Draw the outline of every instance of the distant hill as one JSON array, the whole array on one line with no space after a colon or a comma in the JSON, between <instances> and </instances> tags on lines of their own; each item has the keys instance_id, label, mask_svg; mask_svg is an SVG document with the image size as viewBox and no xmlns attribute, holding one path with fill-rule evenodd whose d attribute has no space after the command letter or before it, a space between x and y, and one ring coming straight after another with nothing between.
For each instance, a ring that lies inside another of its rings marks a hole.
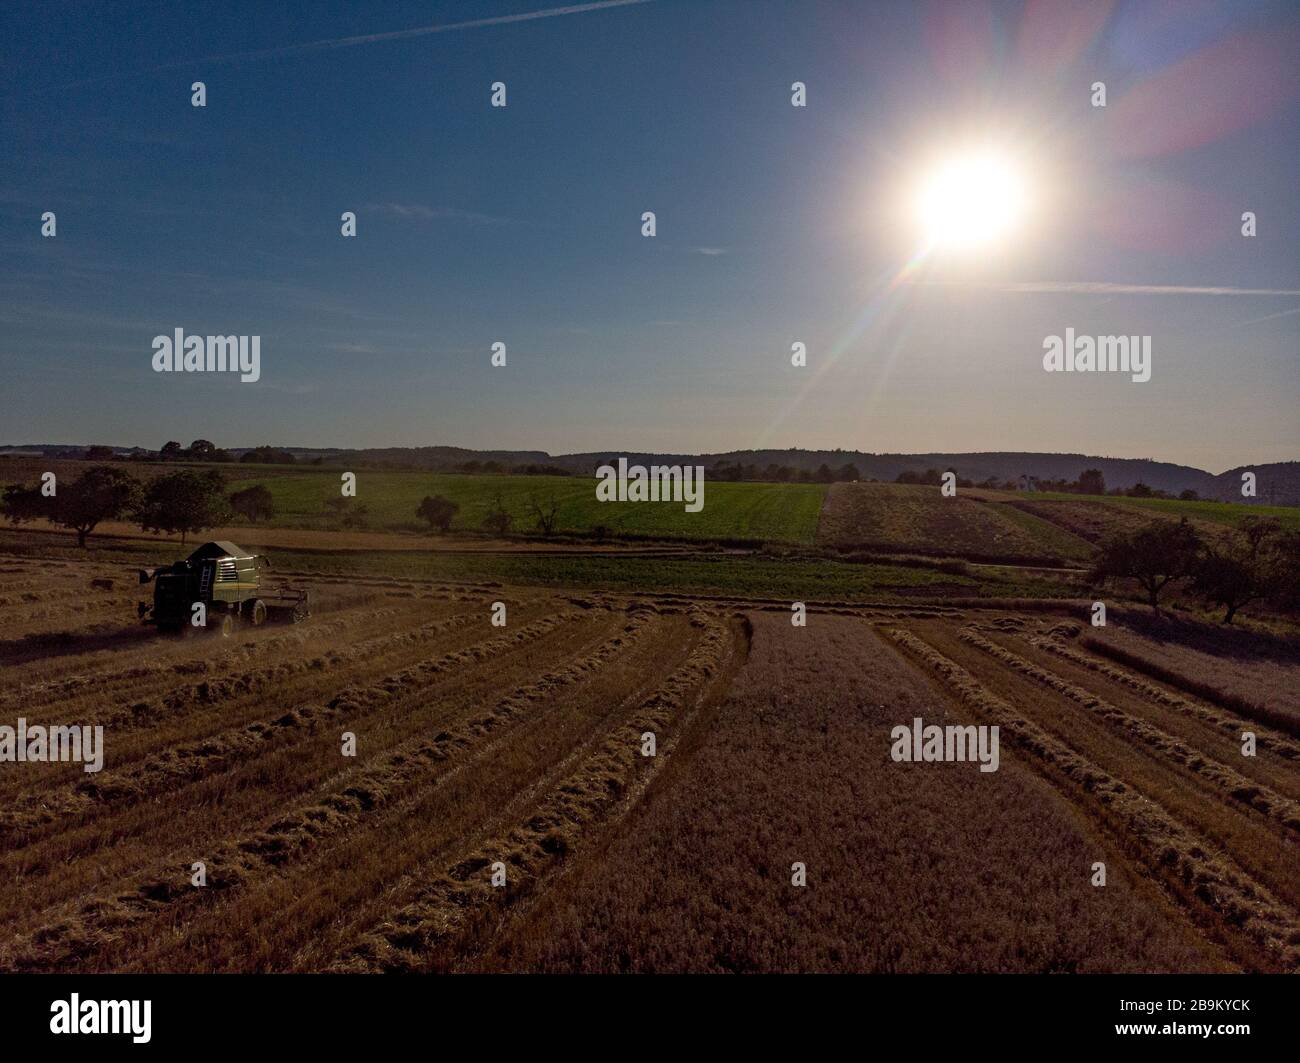
<instances>
[{"instance_id":1,"label":"distant hill","mask_svg":"<svg viewBox=\"0 0 1300 1063\"><path fill-rule=\"evenodd\" d=\"M708 453L631 452L614 450L558 455L539 450L479 450L450 446L399 448L324 448L276 446L293 454L298 460L417 469L448 470L472 461L498 463L504 466L553 465L577 474L590 474L597 465L622 455L639 464L753 464L762 469L773 463L813 472L824 463L834 469L853 463L864 479L893 482L901 472L952 469L961 477L978 483L991 478L1013 482L1023 475L1049 480L1075 480L1086 469L1100 469L1109 488L1129 488L1139 483L1174 494L1190 488L1205 498L1242 502L1241 477L1246 470L1257 474L1257 503L1300 506L1300 461L1239 467L1217 476L1201 469L1148 459L1111 458L1087 455L1022 452L879 454L850 450L763 449ZM82 456L88 445L52 444L0 445L0 453L71 458ZM117 454L142 453L142 448L113 446ZM236 458L252 447L227 447Z\"/></svg>"},{"instance_id":2,"label":"distant hill","mask_svg":"<svg viewBox=\"0 0 1300 1063\"><path fill-rule=\"evenodd\" d=\"M866 479L894 481L901 472L922 472L932 468L955 471L960 477L980 482L992 477L1002 481L1015 480L1024 474L1042 479L1075 480L1086 469L1101 469L1108 486L1126 488L1141 482L1155 488L1176 493L1189 488L1204 494L1212 488L1217 478L1204 470L1146 459L1121 459L1072 454L1016 452L901 454L875 454L857 451L788 449L739 451L711 454L627 454L628 458L644 464L689 462L708 466L718 462L754 464L762 468L772 463L813 471L825 463L833 469L853 463ZM551 461L574 471L588 471L617 451L555 456Z\"/></svg>"},{"instance_id":3,"label":"distant hill","mask_svg":"<svg viewBox=\"0 0 1300 1063\"><path fill-rule=\"evenodd\" d=\"M1253 501L1263 504L1286 505L1300 505L1300 462L1293 461L1256 466L1245 466L1231 470L1213 478L1213 484L1209 490L1201 492L1204 496L1222 501L1243 502L1252 501L1241 496L1242 474L1248 471L1255 472L1257 496Z\"/></svg>"},{"instance_id":4,"label":"distant hill","mask_svg":"<svg viewBox=\"0 0 1300 1063\"><path fill-rule=\"evenodd\" d=\"M476 450L450 446L432 446L409 448L378 448L358 449L336 448L307 448L287 446L276 448L286 450L300 460L312 460L319 457L331 463L353 460L397 466L407 466L419 468L443 468L471 461L494 461L507 465L539 464L556 463L545 451ZM232 454L237 456L252 448L230 448Z\"/></svg>"},{"instance_id":5,"label":"distant hill","mask_svg":"<svg viewBox=\"0 0 1300 1063\"><path fill-rule=\"evenodd\" d=\"M443 468L475 460L482 462L491 461L512 465L556 463L545 451L475 450L451 446L432 446L409 448L325 448L273 445L274 449L288 452L300 461L312 461L318 458L330 463L356 461L360 464L373 464L417 468ZM88 449L89 444L22 444L0 446L0 454L78 458ZM120 456L154 453L145 448L110 445L110 449ZM237 458L255 447L229 447L224 449Z\"/></svg>"}]
</instances>

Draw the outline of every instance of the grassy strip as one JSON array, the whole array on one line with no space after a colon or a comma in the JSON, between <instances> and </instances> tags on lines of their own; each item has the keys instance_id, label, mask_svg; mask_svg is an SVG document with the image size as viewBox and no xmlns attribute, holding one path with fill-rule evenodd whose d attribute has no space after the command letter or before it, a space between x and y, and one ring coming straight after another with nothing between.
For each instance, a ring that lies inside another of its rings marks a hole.
<instances>
[{"instance_id":1,"label":"grassy strip","mask_svg":"<svg viewBox=\"0 0 1300 1063\"><path fill-rule=\"evenodd\" d=\"M702 552L662 557L592 553L560 555L517 553L452 554L430 551L343 551L283 550L271 552L272 574L295 571L341 576L472 581L568 588L587 587L634 593L730 594L738 596L814 601L854 601L927 597L990 597L1040 599L1063 598L1077 593L1068 584L1048 577L1006 569L952 572L908 562L852 563L818 558ZM123 577L133 577L135 569L169 562L178 551L174 543L104 539L88 550L79 550L73 541L33 542L15 533L0 531L0 549L10 554L60 561L93 561L123 566Z\"/></svg>"}]
</instances>

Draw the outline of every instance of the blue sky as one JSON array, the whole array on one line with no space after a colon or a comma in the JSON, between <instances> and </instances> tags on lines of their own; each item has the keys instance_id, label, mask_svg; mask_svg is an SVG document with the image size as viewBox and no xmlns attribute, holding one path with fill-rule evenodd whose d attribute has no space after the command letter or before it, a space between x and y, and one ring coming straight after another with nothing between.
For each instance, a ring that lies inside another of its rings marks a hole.
<instances>
[{"instance_id":1,"label":"blue sky","mask_svg":"<svg viewBox=\"0 0 1300 1063\"><path fill-rule=\"evenodd\" d=\"M0 442L277 444L699 451L767 446L840 447L879 451L1047 450L1158 458L1212 469L1300 458L1300 230L1295 171L1300 135L1293 5L1208 2L1099 4L1091 20L1054 3L952 5L666 0L307 50L291 46L554 9L558 2L473 3L140 5L72 4L0 14L0 371ZM914 261L918 245L908 191L931 157L992 135L1031 159L1038 211L1011 244L974 259ZM152 372L152 337L175 330L262 336L261 381ZM1070 326L1078 333L1152 335L1153 379L1043 372L1042 340ZM358 213L358 237L339 236L342 211ZM489 107L491 82L506 82L508 107ZM1241 211L1257 212L1258 236L1239 235ZM794 80L808 84L808 107L790 107ZM808 367L789 365L794 340L808 344ZM508 367L490 367L490 345L507 343ZM40 214L57 213L58 236L41 238ZM190 106L192 81L206 82L207 107ZM639 235L644 210L657 213L658 236ZM1107 108L1090 105L1092 82L1107 83Z\"/></svg>"}]
</instances>

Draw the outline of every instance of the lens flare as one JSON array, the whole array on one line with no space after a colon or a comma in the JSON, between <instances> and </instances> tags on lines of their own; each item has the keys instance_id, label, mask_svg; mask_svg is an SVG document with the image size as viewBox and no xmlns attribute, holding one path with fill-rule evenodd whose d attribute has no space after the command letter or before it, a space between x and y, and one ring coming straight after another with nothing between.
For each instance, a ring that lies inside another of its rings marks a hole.
<instances>
[{"instance_id":1,"label":"lens flare","mask_svg":"<svg viewBox=\"0 0 1300 1063\"><path fill-rule=\"evenodd\" d=\"M1026 209L1026 191L1021 176L1009 160L993 153L985 153L960 157L944 163L923 182L917 199L917 209L927 244L932 247L962 250L987 247L1005 238L1021 219Z\"/></svg>"}]
</instances>

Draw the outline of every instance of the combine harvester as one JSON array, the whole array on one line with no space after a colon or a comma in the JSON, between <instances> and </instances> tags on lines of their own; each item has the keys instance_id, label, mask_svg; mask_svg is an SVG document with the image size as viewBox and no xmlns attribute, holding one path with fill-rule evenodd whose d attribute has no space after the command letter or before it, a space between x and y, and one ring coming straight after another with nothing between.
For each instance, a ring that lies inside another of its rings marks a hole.
<instances>
[{"instance_id":1,"label":"combine harvester","mask_svg":"<svg viewBox=\"0 0 1300 1063\"><path fill-rule=\"evenodd\" d=\"M155 583L153 606L140 602L138 612L144 623L154 623L161 632L178 632L187 625L211 629L228 638L242 621L258 627L270 618L296 624L310 616L309 592L282 583L272 590L264 585L261 571L271 566L265 556L249 554L230 541L212 541L199 546L187 559L152 571L140 570L140 584Z\"/></svg>"}]
</instances>

